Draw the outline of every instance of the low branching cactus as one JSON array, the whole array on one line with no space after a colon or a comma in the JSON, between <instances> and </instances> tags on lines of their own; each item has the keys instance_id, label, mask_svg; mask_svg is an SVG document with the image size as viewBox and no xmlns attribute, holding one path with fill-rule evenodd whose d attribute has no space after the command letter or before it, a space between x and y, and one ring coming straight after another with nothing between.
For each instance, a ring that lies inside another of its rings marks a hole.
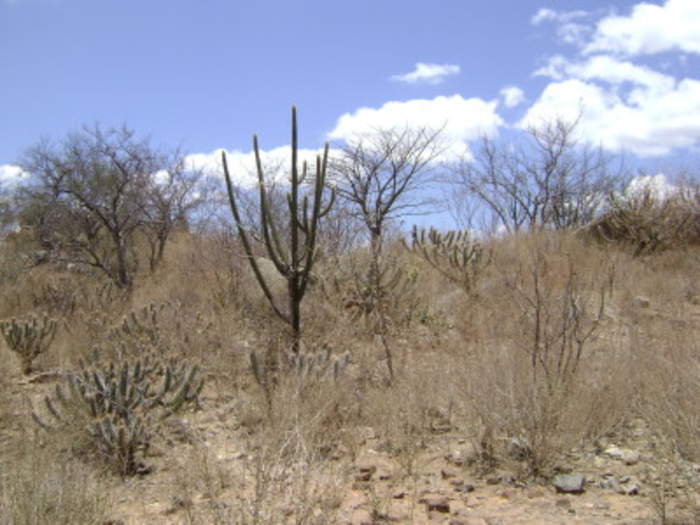
<instances>
[{"instance_id":1,"label":"low branching cactus","mask_svg":"<svg viewBox=\"0 0 700 525\"><path fill-rule=\"evenodd\" d=\"M166 302L162 303L153 303L127 313L118 324L110 329L107 338L112 347L120 350L124 356L138 356L155 351L160 355L173 354L177 355L179 350L186 350L192 346L200 346L203 338L207 340L206 346L211 346L216 343L212 339L213 334L212 329L213 323L209 321L199 312L194 315L183 316L181 306L175 302Z\"/></svg>"},{"instance_id":2,"label":"low branching cactus","mask_svg":"<svg viewBox=\"0 0 700 525\"><path fill-rule=\"evenodd\" d=\"M294 373L302 377L314 377L320 379L331 377L336 380L341 376L350 361L350 354L347 352L340 355L334 356L330 347L326 346L318 352L285 353L283 356L285 367L289 372Z\"/></svg>"},{"instance_id":3,"label":"low branching cactus","mask_svg":"<svg viewBox=\"0 0 700 525\"><path fill-rule=\"evenodd\" d=\"M18 354L21 360L22 372L26 375L31 373L34 359L42 353L46 352L54 340L57 330L57 321L46 316L41 317L31 316L25 319L11 319L0 322L0 330L8 347L14 352Z\"/></svg>"},{"instance_id":4,"label":"low branching cactus","mask_svg":"<svg viewBox=\"0 0 700 525\"><path fill-rule=\"evenodd\" d=\"M166 303L157 304L153 303L140 309L132 311L125 315L120 323L110 331L109 339L128 339L134 342L143 343L147 345L157 345L160 341L161 321L162 313L166 306Z\"/></svg>"},{"instance_id":5,"label":"low branching cactus","mask_svg":"<svg viewBox=\"0 0 700 525\"><path fill-rule=\"evenodd\" d=\"M117 287L112 281L108 281L101 285L88 289L82 287L81 292L80 302L84 310L88 311L95 310L113 310L123 308L128 302L131 296L132 290Z\"/></svg>"},{"instance_id":6,"label":"low branching cactus","mask_svg":"<svg viewBox=\"0 0 700 525\"><path fill-rule=\"evenodd\" d=\"M349 268L336 268L332 275L320 281L320 287L327 300L336 304L339 298L342 302L339 306L349 313L355 319L368 319L376 311L379 304L383 304L385 310L392 313L403 309L410 311L415 306L416 276L395 264L386 264L377 270L379 274L373 274L371 269L360 268L353 265Z\"/></svg>"},{"instance_id":7,"label":"low branching cactus","mask_svg":"<svg viewBox=\"0 0 700 525\"><path fill-rule=\"evenodd\" d=\"M142 360L103 363L99 361L92 365L80 364L80 370L68 373L63 386L57 385L54 396L46 396L45 402L48 413L53 420L53 424L48 423L33 411L33 417L40 426L50 432L63 428L76 430L75 425L85 425L77 430L85 436L90 447L122 476L137 474L142 466L141 457L148 449L160 422L187 406L196 405L204 383L196 366L146 358Z\"/></svg>"},{"instance_id":8,"label":"low branching cactus","mask_svg":"<svg viewBox=\"0 0 700 525\"><path fill-rule=\"evenodd\" d=\"M334 355L330 347L325 347L321 350L316 352L308 352L301 349L299 353L289 352L284 353L280 359L270 359L270 355L262 355L255 351L250 352L250 364L255 380L264 392L269 407L272 402L272 390L279 381L281 376L293 376L303 380L309 384L331 378L336 381L342 376L350 362L350 356L349 351L339 355Z\"/></svg>"},{"instance_id":9,"label":"low branching cactus","mask_svg":"<svg viewBox=\"0 0 700 525\"><path fill-rule=\"evenodd\" d=\"M485 257L482 245L471 238L468 231L450 231L442 235L432 227L428 230L420 229L414 226L411 236L411 243L404 241L404 245L408 250L417 255L427 262L445 278L461 287L465 292L470 293L482 271L490 262L490 257Z\"/></svg>"},{"instance_id":10,"label":"low branching cactus","mask_svg":"<svg viewBox=\"0 0 700 525\"><path fill-rule=\"evenodd\" d=\"M39 309L50 314L65 318L74 314L78 305L78 293L74 284L67 278L59 278L43 283L39 283L31 288L30 293L31 301L33 308Z\"/></svg>"}]
</instances>

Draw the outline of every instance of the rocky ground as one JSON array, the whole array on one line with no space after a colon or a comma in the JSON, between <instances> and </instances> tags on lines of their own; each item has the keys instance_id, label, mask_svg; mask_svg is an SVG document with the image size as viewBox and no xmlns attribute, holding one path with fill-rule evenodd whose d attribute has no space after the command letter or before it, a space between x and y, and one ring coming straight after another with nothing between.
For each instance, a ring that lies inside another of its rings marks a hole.
<instances>
[{"instance_id":1,"label":"rocky ground","mask_svg":"<svg viewBox=\"0 0 700 525\"><path fill-rule=\"evenodd\" d=\"M672 475L663 475L654 456L654 448L644 424L638 421L599 443L596 448L572 451L559 468L561 473L548 480L524 481L517 476L518 462L512 462L512 471L502 467L486 474L476 472L472 462L474 447L470 441L447 433L436 437L414 456L409 473L406 461L381 451L381 439L372 428L356 429L364 438L359 452L353 460L341 448L331 458L338 465L335 492L338 496L327 515L316 510L310 523L335 523L353 525L391 523L442 523L454 525L545 524L646 524L661 523L654 506L660 481L672 482L674 494L697 494L700 486L700 465L675 465ZM185 501L173 496L173 476L177 477L175 456L180 445L159 462L160 470L124 485L113 511L114 523L192 523L191 516L200 510L216 508L217 521L236 523L236 502L240 495L241 486L218 487L215 494L194 490ZM227 424L212 425L211 421L201 424L200 435L206 434L205 442L222 468L229 473L240 471L250 456L230 439L231 427ZM669 514L683 517L667 523L696 523L681 506ZM291 505L289 521L278 515L280 522L295 522ZM137 496L140 500L137 506L133 502Z\"/></svg>"},{"instance_id":2,"label":"rocky ground","mask_svg":"<svg viewBox=\"0 0 700 525\"><path fill-rule=\"evenodd\" d=\"M645 422L630 415L628 422L586 448L572 450L556 464L553 475L534 480L525 473L523 457L528 453L526 445L515 441L506 444L496 467L488 470L479 460L474 438L446 423L437 426L414 450L399 452L387 450L385 439L375 427L350 428L355 448L340 445L328 451L319 471L289 464L268 475L279 482L265 495L257 494L256 460L262 453L254 425L240 421L240 399L218 396L213 385L204 391L200 410L174 420L167 431L168 438L148 456L149 470L144 475L122 480L106 474L101 484L108 496L108 519L102 525L161 524L253 523L258 509L257 523L370 524L395 523L432 523L485 525L510 524L660 524L664 499L668 500L668 524L700 523L698 490L700 486L700 466L662 455L660 444ZM61 377L58 373L47 372L32 378L7 377L0 423L0 458L6 456L33 423L28 416L27 399L36 406ZM263 468L276 469L274 460ZM323 505L304 505L323 499Z\"/></svg>"}]
</instances>

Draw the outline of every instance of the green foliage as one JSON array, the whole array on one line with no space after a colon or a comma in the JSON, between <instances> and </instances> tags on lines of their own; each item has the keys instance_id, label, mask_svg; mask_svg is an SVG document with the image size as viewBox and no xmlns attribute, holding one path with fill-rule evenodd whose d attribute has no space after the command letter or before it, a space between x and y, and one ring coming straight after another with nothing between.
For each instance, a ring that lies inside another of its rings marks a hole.
<instances>
[{"instance_id":1,"label":"green foliage","mask_svg":"<svg viewBox=\"0 0 700 525\"><path fill-rule=\"evenodd\" d=\"M246 254L258 282L270 304L277 315L292 327L294 351L298 353L301 333L301 303L304 297L316 257L316 238L319 221L331 210L335 197L335 191L331 191L330 199L323 205L323 194L326 184L326 174L329 147L326 143L323 155L316 158L316 172L313 178L313 196L310 204L307 194L300 199L300 190L307 181L309 175L305 161L302 166L301 175L298 169L298 149L296 108L292 107L292 149L290 191L287 195L288 213L285 235L289 238L288 246L284 246L282 242L284 226L276 221L271 210L273 206L262 166L257 136L253 140L257 169L261 223L265 248L276 269L287 281L289 312L278 304L259 266L240 215L228 168L226 154L222 151L222 160L231 210Z\"/></svg>"},{"instance_id":2,"label":"green foliage","mask_svg":"<svg viewBox=\"0 0 700 525\"><path fill-rule=\"evenodd\" d=\"M54 319L50 319L46 316L42 317L31 316L25 319L14 319L0 321L0 330L6 343L11 350L19 355L21 361L22 371L25 375L31 373L33 360L40 354L48 350L55 337L57 329L57 323Z\"/></svg>"},{"instance_id":3,"label":"green foliage","mask_svg":"<svg viewBox=\"0 0 700 525\"><path fill-rule=\"evenodd\" d=\"M33 411L33 417L39 425L50 432L61 430L78 431L87 442L89 450L95 453L123 476L134 475L143 468L141 457L149 448L158 424L176 412L188 406L196 405L204 384L197 366L171 361L156 360L148 357L141 360L104 363L98 360L91 366L81 361L80 370L67 373L63 386L57 384L54 396L46 396L45 402L48 412L58 427L52 427Z\"/></svg>"},{"instance_id":4,"label":"green foliage","mask_svg":"<svg viewBox=\"0 0 700 525\"><path fill-rule=\"evenodd\" d=\"M482 245L471 238L468 231L451 231L441 234L433 228L427 230L414 227L411 236L411 243L403 242L406 248L426 261L446 279L460 286L465 292L470 293L482 271L490 262L490 257L485 257Z\"/></svg>"}]
</instances>

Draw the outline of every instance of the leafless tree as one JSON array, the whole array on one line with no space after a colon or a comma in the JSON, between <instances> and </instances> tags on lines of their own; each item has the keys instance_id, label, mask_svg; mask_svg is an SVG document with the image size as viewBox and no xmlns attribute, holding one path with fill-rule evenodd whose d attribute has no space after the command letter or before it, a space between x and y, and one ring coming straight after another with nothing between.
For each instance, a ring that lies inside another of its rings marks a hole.
<instances>
[{"instance_id":1,"label":"leafless tree","mask_svg":"<svg viewBox=\"0 0 700 525\"><path fill-rule=\"evenodd\" d=\"M137 139L134 132L124 127L104 131L96 125L69 135L57 145L44 139L26 152L19 166L31 175L30 182L20 190L21 222L33 227L43 245L61 259L86 264L102 271L120 287L130 287L137 267L137 259L134 244L137 233L143 231L149 234L155 232L156 246L167 241L167 228L172 228L177 207L185 202L193 188L192 184L178 184L175 192L167 180L182 181L182 162L179 154L159 151L151 147L148 140ZM165 177L166 184L159 183L159 177Z\"/></svg>"},{"instance_id":2,"label":"leafless tree","mask_svg":"<svg viewBox=\"0 0 700 525\"><path fill-rule=\"evenodd\" d=\"M434 165L445 149L440 130L406 127L402 129L380 129L350 138L339 150L331 162L329 178L335 186L339 199L349 207L349 211L364 224L370 240L370 262L367 275L354 275L359 282L357 287L370 292L362 299L366 302L365 311L371 313L374 319L374 330L381 340L384 348L390 379L394 378L393 358L388 338L388 321L384 302L389 288L396 287L400 279L400 270L390 268L382 258L382 248L387 227L393 218L425 212L425 207L430 201L428 185L434 173Z\"/></svg>"},{"instance_id":3,"label":"leafless tree","mask_svg":"<svg viewBox=\"0 0 700 525\"><path fill-rule=\"evenodd\" d=\"M331 162L331 180L337 187L338 197L350 203L354 209L353 213L363 221L369 234L372 251L381 253L382 236L386 223L397 217L424 212L429 201L424 192L420 195L418 190L424 190L431 177L433 164L444 151L444 145L441 139L441 130L408 127L401 129L379 129L374 132L354 137L341 146Z\"/></svg>"},{"instance_id":4,"label":"leafless tree","mask_svg":"<svg viewBox=\"0 0 700 525\"><path fill-rule=\"evenodd\" d=\"M363 235L364 225L360 219L354 214L352 209L346 201L335 206L319 225L317 236L319 259L333 260L349 254L360 245Z\"/></svg>"},{"instance_id":5,"label":"leafless tree","mask_svg":"<svg viewBox=\"0 0 700 525\"><path fill-rule=\"evenodd\" d=\"M0 181L0 235L11 225L14 220L14 211L13 209L11 192L6 188L4 188Z\"/></svg>"},{"instance_id":6,"label":"leafless tree","mask_svg":"<svg viewBox=\"0 0 700 525\"><path fill-rule=\"evenodd\" d=\"M455 187L457 200L476 197L495 217L496 226L505 228L509 232L547 228L564 229L581 226L590 222L602 206L605 196L621 182L621 166L615 166L611 156L577 139L576 131L580 118L570 122L559 118L526 128L525 141L515 144L497 142L494 138L484 137L473 158L464 158L453 164L451 179Z\"/></svg>"},{"instance_id":7,"label":"leafless tree","mask_svg":"<svg viewBox=\"0 0 700 525\"><path fill-rule=\"evenodd\" d=\"M177 228L187 228L189 215L203 205L209 192L207 187L201 184L202 180L202 174L201 170L188 169L182 155L174 153L169 160L169 165L152 178L141 200L141 210L143 214L141 232L144 236L149 247L149 265L151 271L155 271L156 267L162 262L166 245L172 232Z\"/></svg>"}]
</instances>

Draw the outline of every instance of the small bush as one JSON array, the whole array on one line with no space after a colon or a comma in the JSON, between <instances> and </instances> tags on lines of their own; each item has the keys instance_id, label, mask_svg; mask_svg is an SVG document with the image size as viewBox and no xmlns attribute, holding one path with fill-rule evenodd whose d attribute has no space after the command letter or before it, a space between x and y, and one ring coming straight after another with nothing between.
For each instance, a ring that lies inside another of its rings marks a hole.
<instances>
[{"instance_id":1,"label":"small bush","mask_svg":"<svg viewBox=\"0 0 700 525\"><path fill-rule=\"evenodd\" d=\"M607 377L600 382L591 369L592 352L601 333L605 310L608 301L612 269L605 270L604 261L597 261L597 271L592 272L590 263L584 268L571 252L577 247L574 243L566 242L559 246L560 238L552 239L543 236L525 240L527 254L519 264L500 267L502 288L497 292L503 302L491 308L501 308L500 317L492 322L499 327L483 350L469 354L463 386L467 402L488 439L482 439L482 454L490 459L500 443L517 442L519 460L523 461L527 476L538 477L545 475L554 467L562 452L575 445L590 434L591 430L606 426L588 418L608 386Z\"/></svg>"}]
</instances>

